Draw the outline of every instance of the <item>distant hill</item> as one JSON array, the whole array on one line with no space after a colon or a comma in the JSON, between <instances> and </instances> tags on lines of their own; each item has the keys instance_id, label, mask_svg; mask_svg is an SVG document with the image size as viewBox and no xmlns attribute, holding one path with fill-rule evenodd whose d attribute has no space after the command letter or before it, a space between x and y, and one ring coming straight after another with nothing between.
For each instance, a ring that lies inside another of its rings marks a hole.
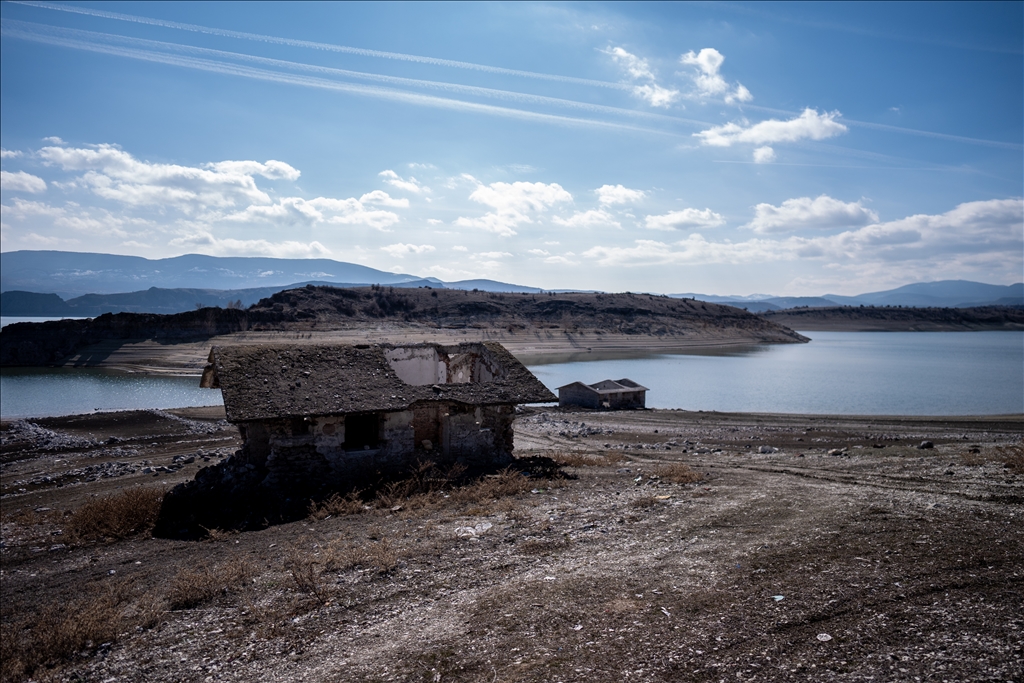
<instances>
[{"instance_id":1,"label":"distant hill","mask_svg":"<svg viewBox=\"0 0 1024 683\"><path fill-rule=\"evenodd\" d=\"M282 259L262 257L217 257L192 254L166 259L61 251L18 251L0 253L0 308L4 316L93 316L108 312L176 313L194 309L196 304L224 307L240 300L243 307L280 291L311 283L345 287L357 287L378 284L399 287L428 287L499 293L583 292L578 289L551 290L485 279L473 279L446 283L435 278L420 278L414 275L390 273L361 265L325 259ZM725 304L753 312L809 307L854 306L972 307L992 305L1024 306L1024 283L996 285L960 280L909 284L898 288L852 296L829 294L818 297L781 297L764 294L722 296L693 293L673 294L669 297Z\"/></svg>"},{"instance_id":2,"label":"distant hill","mask_svg":"<svg viewBox=\"0 0 1024 683\"><path fill-rule=\"evenodd\" d=\"M276 293L246 309L205 308L169 315L127 313L109 314L90 319L10 324L0 332L0 366L33 366L62 363L82 349L98 343L104 351L89 352L89 363L102 362L114 345L149 339L168 344L245 331L294 331L363 330L385 324L395 333L403 329L418 335L435 330L464 330L533 345L546 340L572 350L588 350L579 340L599 347L606 338L631 339L637 348L733 343L804 343L807 338L754 314L711 303L675 300L661 296L630 294L520 294L426 288L371 287L354 289L308 286Z\"/></svg>"},{"instance_id":3,"label":"distant hill","mask_svg":"<svg viewBox=\"0 0 1024 683\"><path fill-rule=\"evenodd\" d=\"M0 253L0 291L20 290L29 292L56 293L64 299L90 294L107 294L135 292L153 287L163 289L202 288L228 290L286 286L311 281L394 285L423 279L412 275L391 273L355 264L325 259L284 259L260 257L218 257L192 254L164 259L149 259L133 256L57 251L16 251Z\"/></svg>"},{"instance_id":4,"label":"distant hill","mask_svg":"<svg viewBox=\"0 0 1024 683\"><path fill-rule=\"evenodd\" d=\"M895 289L862 294L854 297L845 297L840 295L826 294L824 298L846 305L903 306L926 307L968 307L992 305L998 301L1007 300L1002 303L1024 304L1024 283L1009 285L994 285L962 280L947 280L934 282L909 284Z\"/></svg>"},{"instance_id":5,"label":"distant hill","mask_svg":"<svg viewBox=\"0 0 1024 683\"><path fill-rule=\"evenodd\" d=\"M475 290L487 292L520 293L539 293L546 291L540 288L516 285L485 279L475 279L452 282L442 282L444 288L462 290Z\"/></svg>"},{"instance_id":6,"label":"distant hill","mask_svg":"<svg viewBox=\"0 0 1024 683\"><path fill-rule=\"evenodd\" d=\"M1024 306L1024 283L1009 285L994 285L962 280L947 280L925 283L916 283L893 289L852 296L826 294L820 297L777 297L768 295L730 296L707 295L691 293L669 295L675 298L695 298L699 300L736 306L753 312L804 307L819 308L837 306L877 306L944 307L961 308L996 305L1008 306Z\"/></svg>"},{"instance_id":7,"label":"distant hill","mask_svg":"<svg viewBox=\"0 0 1024 683\"><path fill-rule=\"evenodd\" d=\"M939 308L905 307L842 306L829 308L805 308L770 311L760 314L764 318L799 331L933 331L1024 330L1024 309L1017 307L994 306L974 307L943 307Z\"/></svg>"},{"instance_id":8,"label":"distant hill","mask_svg":"<svg viewBox=\"0 0 1024 683\"><path fill-rule=\"evenodd\" d=\"M135 292L107 294L89 294L69 299L65 301L55 294L43 294L13 290L0 293L0 315L13 317L46 316L94 317L106 313L118 313L125 312L167 314L179 313L205 307L216 307L225 308L237 306L246 308L265 298L283 290L303 287L308 284L341 287L368 287L371 283L330 283L315 281L280 286L230 290L182 288L174 289L153 288ZM429 286L437 288L444 286L430 280L413 280L392 285L399 288Z\"/></svg>"}]
</instances>

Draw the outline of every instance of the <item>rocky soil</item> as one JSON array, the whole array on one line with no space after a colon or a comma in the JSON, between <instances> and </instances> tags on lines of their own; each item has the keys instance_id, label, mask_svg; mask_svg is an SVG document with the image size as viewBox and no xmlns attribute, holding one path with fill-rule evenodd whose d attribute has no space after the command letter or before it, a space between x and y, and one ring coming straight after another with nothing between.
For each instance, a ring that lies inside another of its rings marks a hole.
<instances>
[{"instance_id":1,"label":"rocky soil","mask_svg":"<svg viewBox=\"0 0 1024 683\"><path fill-rule=\"evenodd\" d=\"M2 671L5 680L232 681L778 681L1019 681L1024 670L1024 421L1021 417L952 419L842 418L649 411L606 413L527 410L516 422L517 456L548 456L560 463L565 478L502 476L459 488L334 501L301 520L241 534L213 529L204 541L158 540L143 532L100 541L73 534L74 519L89 504L144 487L166 488L234 452L239 436L214 409L100 414L2 424Z\"/></svg>"}]
</instances>

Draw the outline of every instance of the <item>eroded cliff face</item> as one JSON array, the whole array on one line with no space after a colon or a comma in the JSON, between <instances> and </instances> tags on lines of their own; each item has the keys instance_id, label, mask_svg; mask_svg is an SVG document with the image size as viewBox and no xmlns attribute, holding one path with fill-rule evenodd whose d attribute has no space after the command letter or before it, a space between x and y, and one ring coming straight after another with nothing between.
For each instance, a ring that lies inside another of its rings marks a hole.
<instances>
[{"instance_id":1,"label":"eroded cliff face","mask_svg":"<svg viewBox=\"0 0 1024 683\"><path fill-rule=\"evenodd\" d=\"M718 340L733 338L750 342L787 343L807 342L806 338L781 325L734 307L697 301L642 294L506 294L457 290L370 288L349 289L311 286L280 292L244 310L208 308L170 315L124 313L103 315L93 319L14 324L0 332L0 366L41 366L61 364L84 347L110 341L149 340L170 344L247 331L359 329L383 323L419 328L467 328L515 331L555 329L571 333L590 332L666 339L674 336L689 339L714 338Z\"/></svg>"}]
</instances>

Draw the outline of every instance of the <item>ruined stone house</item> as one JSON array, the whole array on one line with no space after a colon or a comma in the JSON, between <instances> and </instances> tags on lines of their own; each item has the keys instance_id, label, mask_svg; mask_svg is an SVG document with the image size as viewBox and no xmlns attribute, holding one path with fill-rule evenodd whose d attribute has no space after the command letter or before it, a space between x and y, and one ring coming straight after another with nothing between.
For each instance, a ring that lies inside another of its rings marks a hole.
<instances>
[{"instance_id":1,"label":"ruined stone house","mask_svg":"<svg viewBox=\"0 0 1024 683\"><path fill-rule=\"evenodd\" d=\"M593 384L588 385L577 381L558 388L560 406L577 406L595 409L629 409L644 408L647 388L629 379L624 378L619 380L606 380Z\"/></svg>"},{"instance_id":2,"label":"ruined stone house","mask_svg":"<svg viewBox=\"0 0 1024 683\"><path fill-rule=\"evenodd\" d=\"M461 462L469 467L488 467L512 461L514 411L517 404L555 401L555 396L500 344L488 342L453 345L429 344L395 345L246 345L213 347L200 386L221 389L228 420L238 426L244 441L242 456L266 475L264 485L274 488L327 483L361 473L404 469L417 460L431 460L437 463Z\"/></svg>"}]
</instances>

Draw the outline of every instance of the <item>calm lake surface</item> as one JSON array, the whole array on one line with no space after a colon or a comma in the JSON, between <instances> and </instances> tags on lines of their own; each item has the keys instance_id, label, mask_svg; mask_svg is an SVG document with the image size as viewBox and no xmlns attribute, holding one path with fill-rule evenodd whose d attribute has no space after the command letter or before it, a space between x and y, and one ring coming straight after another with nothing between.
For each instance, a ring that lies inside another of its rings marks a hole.
<instances>
[{"instance_id":1,"label":"calm lake surface","mask_svg":"<svg viewBox=\"0 0 1024 683\"><path fill-rule=\"evenodd\" d=\"M879 332L802 332L813 340L808 344L750 346L722 351L708 351L610 360L533 364L529 367L550 389L578 380L588 383L628 377L649 388L648 407L722 411L838 414L965 415L1024 413L1024 332ZM198 388L198 377L152 377L89 369L11 369L0 372L0 413L4 418L85 413L100 410L182 407L221 404L220 391Z\"/></svg>"},{"instance_id":2,"label":"calm lake surface","mask_svg":"<svg viewBox=\"0 0 1024 683\"><path fill-rule=\"evenodd\" d=\"M813 340L807 344L753 346L729 352L661 355L652 357L591 363L576 362L534 366L530 369L551 389L578 380L588 383L626 377L648 387L647 407L721 411L879 415L980 415L1024 412L1024 332L808 332L804 333Z\"/></svg>"}]
</instances>

